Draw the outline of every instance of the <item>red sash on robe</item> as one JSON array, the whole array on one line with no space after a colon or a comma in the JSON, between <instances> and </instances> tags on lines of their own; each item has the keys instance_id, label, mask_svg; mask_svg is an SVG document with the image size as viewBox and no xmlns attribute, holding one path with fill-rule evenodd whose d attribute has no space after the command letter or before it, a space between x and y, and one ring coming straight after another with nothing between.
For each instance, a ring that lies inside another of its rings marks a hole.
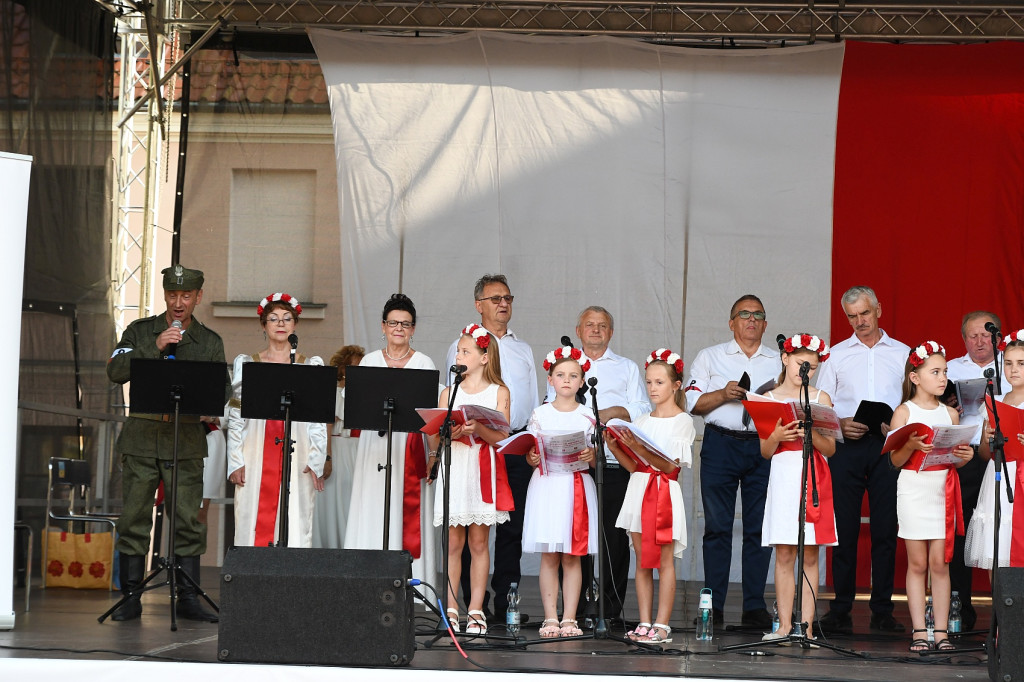
<instances>
[{"instance_id":1,"label":"red sash on robe","mask_svg":"<svg viewBox=\"0 0 1024 682\"><path fill-rule=\"evenodd\" d=\"M809 478L806 492L805 521L813 525L816 545L825 545L832 544L837 542L832 482L830 468L825 457L819 451L815 449L810 463L814 470L819 496L819 506L815 507L813 503L813 488ZM791 451L802 452L802 441L788 441L780 444L776 452Z\"/></svg>"},{"instance_id":2,"label":"red sash on robe","mask_svg":"<svg viewBox=\"0 0 1024 682\"><path fill-rule=\"evenodd\" d=\"M496 453L492 446L486 443L481 443L478 455L479 461L481 497L484 503L495 503L496 511L514 511L514 502L508 479L504 456ZM497 489L497 501L491 486L491 466L492 456L495 464L495 485Z\"/></svg>"},{"instance_id":3,"label":"red sash on robe","mask_svg":"<svg viewBox=\"0 0 1024 682\"><path fill-rule=\"evenodd\" d=\"M284 438L284 422L280 420L265 420L260 489L258 496L257 518L255 526L254 547L264 547L274 544L281 490L282 466L282 445L274 441Z\"/></svg>"},{"instance_id":4,"label":"red sash on robe","mask_svg":"<svg viewBox=\"0 0 1024 682\"><path fill-rule=\"evenodd\" d=\"M573 505L572 528L572 542L569 554L576 556L584 556L589 554L589 511L587 503L586 494L582 472L577 471L573 473Z\"/></svg>"},{"instance_id":5,"label":"red sash on robe","mask_svg":"<svg viewBox=\"0 0 1024 682\"><path fill-rule=\"evenodd\" d=\"M417 433L409 433L406 439L405 460L403 482L403 507L402 548L410 552L413 558L420 558L422 547L421 522L421 480L427 475L426 466L426 457L422 437Z\"/></svg>"},{"instance_id":6,"label":"red sash on robe","mask_svg":"<svg viewBox=\"0 0 1024 682\"><path fill-rule=\"evenodd\" d=\"M1012 514L1009 565L1013 567L1024 567L1024 461L1017 463L1014 490L1014 504Z\"/></svg>"},{"instance_id":7,"label":"red sash on robe","mask_svg":"<svg viewBox=\"0 0 1024 682\"><path fill-rule=\"evenodd\" d=\"M965 535L963 520L961 491L959 477L951 464L928 467L923 471L933 471L946 470L945 489L945 560L948 564L952 561L955 535ZM916 451L901 468L917 472L926 455L920 451Z\"/></svg>"},{"instance_id":8,"label":"red sash on robe","mask_svg":"<svg viewBox=\"0 0 1024 682\"><path fill-rule=\"evenodd\" d=\"M673 517L669 481L677 480L679 472L678 467L674 474L664 472L637 461L636 472L649 474L647 485L645 489L641 509L641 568L652 569L660 567L661 546L673 543L672 529Z\"/></svg>"}]
</instances>

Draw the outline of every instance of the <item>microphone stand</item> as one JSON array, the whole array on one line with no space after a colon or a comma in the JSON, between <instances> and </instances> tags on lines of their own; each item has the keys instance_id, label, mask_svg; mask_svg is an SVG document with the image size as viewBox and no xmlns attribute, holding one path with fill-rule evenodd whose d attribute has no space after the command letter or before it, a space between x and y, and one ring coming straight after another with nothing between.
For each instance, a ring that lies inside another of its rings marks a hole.
<instances>
[{"instance_id":1,"label":"microphone stand","mask_svg":"<svg viewBox=\"0 0 1024 682\"><path fill-rule=\"evenodd\" d=\"M595 480L597 492L597 513L598 549L596 565L598 566L598 593L597 598L598 618L594 628L594 639L608 639L609 631L605 613L604 597L606 588L606 574L605 557L606 551L604 535L604 480L605 458L603 431L604 427L600 420L596 386L598 382L597 377L591 377L588 382L595 422L594 442L595 446Z\"/></svg>"},{"instance_id":2,"label":"microphone stand","mask_svg":"<svg viewBox=\"0 0 1024 682\"><path fill-rule=\"evenodd\" d=\"M278 541L275 546L282 547L288 547L290 489L292 456L294 452L294 442L292 438L292 431L291 408L294 403L294 394L286 390L281 396L281 404L285 413L283 438L275 438L275 445L282 444L282 452L281 487L279 495ZM290 352L290 364L295 365L298 336L292 333L288 338L291 347Z\"/></svg>"},{"instance_id":3,"label":"microphone stand","mask_svg":"<svg viewBox=\"0 0 1024 682\"><path fill-rule=\"evenodd\" d=\"M443 468L442 481L442 496L443 500L442 513L442 568L445 586L445 603L449 592L454 593L457 601L458 596L455 587L451 584L449 576L449 531L450 509L450 483L452 428L454 424L452 417L455 399L460 385L464 378L463 372L456 371L448 399L447 413L438 434L440 438L438 453L441 458ZM444 618L439 618L433 638L426 644L427 648L447 634L445 623L447 612ZM431 471L431 476L436 472Z\"/></svg>"},{"instance_id":4,"label":"microphone stand","mask_svg":"<svg viewBox=\"0 0 1024 682\"><path fill-rule=\"evenodd\" d=\"M841 653L856 655L854 651L842 648L820 639L813 639L808 636L802 613L803 605L804 558L806 550L806 519L807 491L810 482L813 506L818 507L819 501L816 476L811 462L813 455L813 420L809 390L810 363L802 362L800 370L801 384L800 403L804 419L798 423L804 431L802 449L801 493L799 505L798 531L795 573L795 586L792 630L785 637L768 641L760 641L718 648L719 652L749 649L765 646L787 646L794 643L805 649L809 649L815 646L822 647ZM818 551L815 545L813 551Z\"/></svg>"},{"instance_id":5,"label":"microphone stand","mask_svg":"<svg viewBox=\"0 0 1024 682\"><path fill-rule=\"evenodd\" d=\"M1013 489L1005 457L1004 445L1007 441L1001 430L995 393L994 379L997 383L999 379L999 370L994 369L985 371L987 382L986 390L991 401L994 433L989 442L994 466L994 475L995 487L993 517L994 522L993 539L992 593L994 598L1000 593L998 588L1000 572L999 568L1000 554L1001 502L999 491L1000 478L1005 481L1008 503L1013 504L1014 500ZM990 675L995 680L998 666L997 648L998 636L998 626L997 609L992 609L989 632L984 645L988 655Z\"/></svg>"}]
</instances>

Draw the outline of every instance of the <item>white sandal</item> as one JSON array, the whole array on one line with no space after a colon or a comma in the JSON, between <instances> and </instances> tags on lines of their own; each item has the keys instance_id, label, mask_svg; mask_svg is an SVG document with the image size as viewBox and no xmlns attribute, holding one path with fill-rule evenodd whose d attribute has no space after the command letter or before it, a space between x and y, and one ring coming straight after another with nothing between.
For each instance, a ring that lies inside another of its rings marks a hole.
<instances>
[{"instance_id":1,"label":"white sandal","mask_svg":"<svg viewBox=\"0 0 1024 682\"><path fill-rule=\"evenodd\" d=\"M645 641L645 638L650 634L651 624L649 623L641 622L632 630L626 633L626 637L632 641Z\"/></svg>"},{"instance_id":2,"label":"white sandal","mask_svg":"<svg viewBox=\"0 0 1024 682\"><path fill-rule=\"evenodd\" d=\"M468 614L466 634L473 635L487 635L487 625L484 611L479 610L469 610Z\"/></svg>"},{"instance_id":3,"label":"white sandal","mask_svg":"<svg viewBox=\"0 0 1024 682\"><path fill-rule=\"evenodd\" d=\"M560 629L559 633L561 637L578 637L583 635L583 631L579 628L577 619L563 619L560 623Z\"/></svg>"},{"instance_id":4,"label":"white sandal","mask_svg":"<svg viewBox=\"0 0 1024 682\"><path fill-rule=\"evenodd\" d=\"M671 627L665 624L658 623L654 623L650 630L649 629L647 638L639 641L656 644L672 643L671 633L672 631ZM664 636L658 631L664 631Z\"/></svg>"},{"instance_id":5,"label":"white sandal","mask_svg":"<svg viewBox=\"0 0 1024 682\"><path fill-rule=\"evenodd\" d=\"M454 608L447 608L446 613L447 619L454 633L460 633L459 611Z\"/></svg>"},{"instance_id":6,"label":"white sandal","mask_svg":"<svg viewBox=\"0 0 1024 682\"><path fill-rule=\"evenodd\" d=\"M540 637L545 639L552 638L560 637L560 628L558 618L552 618L550 619L545 619L542 623L538 633Z\"/></svg>"}]
</instances>

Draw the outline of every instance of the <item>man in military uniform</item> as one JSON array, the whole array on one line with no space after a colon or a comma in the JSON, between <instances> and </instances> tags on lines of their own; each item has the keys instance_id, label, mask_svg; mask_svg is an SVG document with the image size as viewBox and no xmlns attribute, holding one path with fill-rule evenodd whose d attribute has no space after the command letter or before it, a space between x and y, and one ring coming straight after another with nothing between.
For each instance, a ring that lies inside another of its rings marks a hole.
<instances>
[{"instance_id":1,"label":"man in military uniform","mask_svg":"<svg viewBox=\"0 0 1024 682\"><path fill-rule=\"evenodd\" d=\"M117 442L123 469L123 511L117 523L122 591L126 594L143 580L152 527L152 511L156 489L162 480L170 499L174 434L173 415L141 414L132 412L123 428ZM130 379L130 363L133 358L157 359L166 356L170 345L177 360L225 361L223 342L219 335L193 317L193 311L202 299L203 272L176 265L162 270L164 295L167 308L165 313L135 321L126 329L107 366L108 379L121 385ZM179 420L176 535L174 545L180 568L199 582L200 555L205 551L205 527L198 521L203 492L204 459L207 454L206 431L198 416L180 416ZM216 623L217 616L203 607L194 588L179 576L177 616L188 619ZM112 619L122 621L138 618L142 614L141 595L135 594L112 614ZM229 396L230 388L225 373L225 402Z\"/></svg>"}]
</instances>

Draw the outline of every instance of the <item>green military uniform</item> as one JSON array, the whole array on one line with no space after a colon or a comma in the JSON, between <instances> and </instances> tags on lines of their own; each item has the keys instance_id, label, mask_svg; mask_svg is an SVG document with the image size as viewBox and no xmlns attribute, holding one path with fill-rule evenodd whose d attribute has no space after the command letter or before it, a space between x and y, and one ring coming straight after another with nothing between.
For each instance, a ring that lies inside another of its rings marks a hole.
<instances>
[{"instance_id":1,"label":"green military uniform","mask_svg":"<svg viewBox=\"0 0 1024 682\"><path fill-rule=\"evenodd\" d=\"M161 480L170 501L174 432L173 415L131 413L116 442L123 469L123 511L117 522L118 535L117 548L124 557L139 559L141 564L149 550L155 492ZM180 416L179 421L178 444L178 473L175 554L183 558L194 558L197 572L199 555L205 551L205 526L197 520L203 496L203 477L204 459L207 455L206 430L197 416ZM124 332L108 363L107 374L111 381L122 384L130 380L130 361L135 358L157 359L163 355L156 345L157 337L169 327L166 313L134 321ZM226 362L223 341L219 335L192 316L175 353L175 359ZM199 291L203 284L203 272L176 266L163 270L165 291ZM230 397L230 384L225 370L224 401ZM135 583L140 576L132 575L131 581ZM138 573L139 567L133 564L133 573Z\"/></svg>"}]
</instances>

